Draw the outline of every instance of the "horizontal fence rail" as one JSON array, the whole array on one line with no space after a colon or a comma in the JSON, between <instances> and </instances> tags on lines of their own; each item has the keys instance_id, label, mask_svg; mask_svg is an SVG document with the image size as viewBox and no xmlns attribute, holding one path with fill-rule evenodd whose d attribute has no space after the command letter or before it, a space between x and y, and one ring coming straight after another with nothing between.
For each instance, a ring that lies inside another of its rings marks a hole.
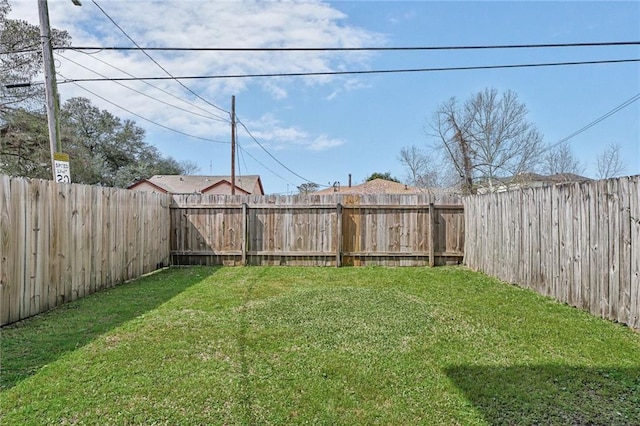
<instances>
[{"instance_id":1,"label":"horizontal fence rail","mask_svg":"<svg viewBox=\"0 0 640 426\"><path fill-rule=\"evenodd\" d=\"M457 196L431 197L427 195L379 195L233 196L174 195L171 207L171 256L173 264L280 265L330 266L359 265L415 266L428 264L459 263L463 258L464 234L464 222L462 204Z\"/></svg>"},{"instance_id":2,"label":"horizontal fence rail","mask_svg":"<svg viewBox=\"0 0 640 426\"><path fill-rule=\"evenodd\" d=\"M509 282L518 284L601 317L623 323L640 330L640 176L622 178L474 196L464 198L465 214L465 263L470 267Z\"/></svg>"},{"instance_id":3,"label":"horizontal fence rail","mask_svg":"<svg viewBox=\"0 0 640 426\"><path fill-rule=\"evenodd\" d=\"M32 180L0 176L0 324L4 325L38 314L59 305L142 275L169 264L169 195L73 184L61 184L46 180Z\"/></svg>"}]
</instances>

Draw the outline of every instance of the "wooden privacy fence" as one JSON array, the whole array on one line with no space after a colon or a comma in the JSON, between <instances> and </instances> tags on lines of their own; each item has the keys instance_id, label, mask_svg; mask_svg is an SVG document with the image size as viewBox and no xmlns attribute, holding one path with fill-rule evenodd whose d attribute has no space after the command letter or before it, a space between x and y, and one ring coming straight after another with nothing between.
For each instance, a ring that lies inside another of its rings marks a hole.
<instances>
[{"instance_id":1,"label":"wooden privacy fence","mask_svg":"<svg viewBox=\"0 0 640 426\"><path fill-rule=\"evenodd\" d=\"M474 196L465 198L465 263L470 267L509 282L518 284L605 318L627 324L633 328L640 329L640 176Z\"/></svg>"},{"instance_id":2,"label":"wooden privacy fence","mask_svg":"<svg viewBox=\"0 0 640 426\"><path fill-rule=\"evenodd\" d=\"M426 195L376 195L236 196L174 195L171 207L171 264L278 265L336 266L349 265L367 265L412 266L453 262L460 263L463 257L464 231L463 209L455 195L436 198Z\"/></svg>"},{"instance_id":3,"label":"wooden privacy fence","mask_svg":"<svg viewBox=\"0 0 640 426\"><path fill-rule=\"evenodd\" d=\"M0 325L17 321L124 281L133 279L169 263L169 195L145 193L126 190L73 184L60 184L45 180L32 180L0 176Z\"/></svg>"}]
</instances>

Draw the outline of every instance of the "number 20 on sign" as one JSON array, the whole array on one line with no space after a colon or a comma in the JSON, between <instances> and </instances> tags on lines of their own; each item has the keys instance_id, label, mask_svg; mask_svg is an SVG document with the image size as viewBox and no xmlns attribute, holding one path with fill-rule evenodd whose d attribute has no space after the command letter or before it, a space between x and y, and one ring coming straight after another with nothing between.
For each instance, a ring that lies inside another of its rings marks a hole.
<instances>
[{"instance_id":1,"label":"number 20 on sign","mask_svg":"<svg viewBox=\"0 0 640 426\"><path fill-rule=\"evenodd\" d=\"M69 183L71 182L69 162L69 158L68 154L62 153L54 153L54 164L55 178L56 182Z\"/></svg>"}]
</instances>

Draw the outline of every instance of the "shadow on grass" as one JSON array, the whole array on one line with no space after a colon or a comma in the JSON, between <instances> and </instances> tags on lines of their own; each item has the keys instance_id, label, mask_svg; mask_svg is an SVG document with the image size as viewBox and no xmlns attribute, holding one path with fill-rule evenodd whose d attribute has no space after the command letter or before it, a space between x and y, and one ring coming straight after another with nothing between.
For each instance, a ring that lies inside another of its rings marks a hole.
<instances>
[{"instance_id":1,"label":"shadow on grass","mask_svg":"<svg viewBox=\"0 0 640 426\"><path fill-rule=\"evenodd\" d=\"M253 412L253 402L252 389L250 375L250 367L247 358L247 332L250 326L247 314L248 305L251 301L253 297L254 284L249 282L243 300L243 304L240 311L239 320L239 326L237 338L240 364L240 399L242 410L242 417L245 424L256 424Z\"/></svg>"},{"instance_id":2,"label":"shadow on grass","mask_svg":"<svg viewBox=\"0 0 640 426\"><path fill-rule=\"evenodd\" d=\"M55 361L65 354L86 345L101 335L157 307L216 272L220 268L212 267L198 267L194 268L172 269L158 272L126 284L119 285L60 306L53 310L2 328L2 344L0 390L7 390L23 380L35 374L44 366Z\"/></svg>"},{"instance_id":3,"label":"shadow on grass","mask_svg":"<svg viewBox=\"0 0 640 426\"><path fill-rule=\"evenodd\" d=\"M497 366L452 366L445 370L447 374L457 386L482 414L488 423L494 425L640 425L640 368L587 368L556 365L503 367Z\"/></svg>"}]
</instances>

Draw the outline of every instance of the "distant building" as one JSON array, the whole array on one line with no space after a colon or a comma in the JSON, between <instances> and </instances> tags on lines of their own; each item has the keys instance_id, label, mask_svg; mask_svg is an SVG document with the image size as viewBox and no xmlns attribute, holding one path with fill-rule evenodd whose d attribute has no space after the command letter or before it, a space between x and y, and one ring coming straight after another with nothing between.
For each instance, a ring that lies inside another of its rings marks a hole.
<instances>
[{"instance_id":1,"label":"distant building","mask_svg":"<svg viewBox=\"0 0 640 426\"><path fill-rule=\"evenodd\" d=\"M373 179L373 180L365 182L359 185L349 186L341 186L337 184L332 187L313 193L319 195L342 194L417 194L427 192L427 190L415 187L409 186L405 184L383 179Z\"/></svg>"},{"instance_id":2,"label":"distant building","mask_svg":"<svg viewBox=\"0 0 640 426\"><path fill-rule=\"evenodd\" d=\"M232 186L230 176L201 176L179 175L155 175L150 178L142 180L130 186L128 189L149 192L158 192L174 194L201 194L210 195L223 194L230 195ZM235 191L236 195L264 195L262 183L259 175L250 175L246 176L236 176L235 183Z\"/></svg>"},{"instance_id":3,"label":"distant building","mask_svg":"<svg viewBox=\"0 0 640 426\"><path fill-rule=\"evenodd\" d=\"M523 188L535 188L579 182L591 181L586 177L570 173L563 173L551 175L542 175L534 173L522 173L514 176L495 178L491 180L486 180L482 181L477 184L477 193L502 192L509 190Z\"/></svg>"}]
</instances>

